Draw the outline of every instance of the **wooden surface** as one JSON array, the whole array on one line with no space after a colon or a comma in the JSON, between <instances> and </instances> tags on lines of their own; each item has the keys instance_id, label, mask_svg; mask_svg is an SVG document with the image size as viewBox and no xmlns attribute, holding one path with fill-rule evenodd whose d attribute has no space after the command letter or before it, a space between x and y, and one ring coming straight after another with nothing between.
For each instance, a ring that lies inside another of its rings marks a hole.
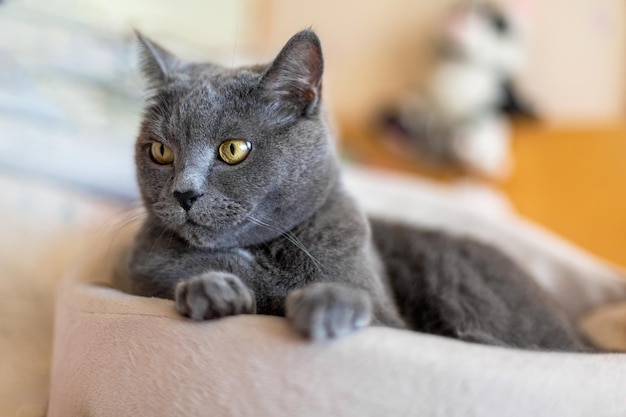
<instances>
[{"instance_id":1,"label":"wooden surface","mask_svg":"<svg viewBox=\"0 0 626 417\"><path fill-rule=\"evenodd\" d=\"M514 173L505 182L493 184L507 195L520 214L552 230L558 234L604 259L626 267L626 123L596 127L515 126L512 154L515 165ZM400 170L418 175L426 175L444 182L456 178L455 174L437 172L421 167L417 161L409 155L395 151L379 138L354 129L345 129L342 133L344 154L348 159L374 166Z\"/></svg>"},{"instance_id":2,"label":"wooden surface","mask_svg":"<svg viewBox=\"0 0 626 417\"><path fill-rule=\"evenodd\" d=\"M626 124L612 127L580 128L517 128L513 150L517 166L513 176L503 187L519 212L600 256L626 267Z\"/></svg>"}]
</instances>

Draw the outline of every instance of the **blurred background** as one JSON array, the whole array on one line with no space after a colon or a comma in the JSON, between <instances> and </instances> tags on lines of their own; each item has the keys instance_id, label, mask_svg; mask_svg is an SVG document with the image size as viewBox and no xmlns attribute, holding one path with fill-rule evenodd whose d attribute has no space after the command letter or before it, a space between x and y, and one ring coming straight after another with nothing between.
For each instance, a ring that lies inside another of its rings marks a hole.
<instances>
[{"instance_id":1,"label":"blurred background","mask_svg":"<svg viewBox=\"0 0 626 417\"><path fill-rule=\"evenodd\" d=\"M136 66L133 27L185 58L213 60L227 66L269 61L292 34L306 26L315 29L322 40L326 63L324 92L345 161L424 176L439 182L478 181L505 194L519 213L545 226L607 260L626 266L626 201L624 190L626 171L626 3L622 0L502 0L494 3L512 10L520 10L524 34L520 46L524 52L524 61L512 79L539 116L536 120L509 118L511 168L507 175L489 176L429 169L410 153L389 145L386 132L377 124L383 111L423 88L441 58L437 41L453 9L464 2L448 0L331 1L257 0L180 0L175 3L163 0L1 0L0 11L0 169L4 174L36 176L129 200L136 196L131 150L142 105L142 84Z\"/></svg>"},{"instance_id":2,"label":"blurred background","mask_svg":"<svg viewBox=\"0 0 626 417\"><path fill-rule=\"evenodd\" d=\"M97 224L123 225L134 216L126 211L138 201L132 151L145 94L137 67L134 28L186 59L214 61L226 66L270 61L294 32L311 26L321 37L325 56L324 94L345 164L399 172L445 189L475 190L473 200L497 196L523 215L605 260L626 267L626 0L494 0L481 27L480 20L463 13L478 7L475 1L431 0L364 0L358 1L316 0L0 0L0 295L0 416L44 416L46 408L56 284L81 248L80 234ZM531 115L499 113L493 103L502 97L518 97L532 109ZM498 51L510 67L484 68L485 58L493 59Z\"/></svg>"}]
</instances>

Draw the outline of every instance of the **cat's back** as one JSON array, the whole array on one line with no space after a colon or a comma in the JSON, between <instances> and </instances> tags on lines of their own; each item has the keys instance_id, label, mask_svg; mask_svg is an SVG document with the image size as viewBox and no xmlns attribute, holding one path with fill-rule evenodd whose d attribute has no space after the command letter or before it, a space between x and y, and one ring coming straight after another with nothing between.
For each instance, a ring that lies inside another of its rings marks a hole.
<instances>
[{"instance_id":1,"label":"cat's back","mask_svg":"<svg viewBox=\"0 0 626 417\"><path fill-rule=\"evenodd\" d=\"M415 285L419 283L421 292L427 294L432 291L444 291L466 287L465 292L471 291L485 293L486 288L477 288L483 286L488 287L502 297L508 297L510 302L514 302L520 286L523 293L539 291L533 282L512 260L494 247L466 237L455 236L441 231L416 227L401 223L377 219L371 219L373 241L384 262L389 279L394 283Z\"/></svg>"},{"instance_id":2,"label":"cat's back","mask_svg":"<svg viewBox=\"0 0 626 417\"><path fill-rule=\"evenodd\" d=\"M498 344L518 347L563 350L580 350L582 346L572 328L553 302L527 273L502 252L491 246L469 238L453 236L439 231L428 230L378 219L371 219L373 241L383 260L387 277L393 290L401 313L415 330L478 342Z\"/></svg>"}]
</instances>

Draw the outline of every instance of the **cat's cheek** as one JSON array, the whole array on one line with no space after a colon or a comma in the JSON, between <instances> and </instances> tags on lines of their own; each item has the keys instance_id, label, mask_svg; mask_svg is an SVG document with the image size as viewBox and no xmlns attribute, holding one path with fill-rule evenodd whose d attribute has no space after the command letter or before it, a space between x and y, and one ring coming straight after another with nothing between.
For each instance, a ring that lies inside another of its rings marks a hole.
<instances>
[{"instance_id":1,"label":"cat's cheek","mask_svg":"<svg viewBox=\"0 0 626 417\"><path fill-rule=\"evenodd\" d=\"M145 199L146 204L153 206L158 203L161 200L160 193L161 190L157 187L155 186L149 185L142 188L144 189Z\"/></svg>"},{"instance_id":2,"label":"cat's cheek","mask_svg":"<svg viewBox=\"0 0 626 417\"><path fill-rule=\"evenodd\" d=\"M166 201L174 198L170 191L172 179L171 169L153 169L154 162L149 164L144 164L140 169L138 173L138 182L141 190L143 190L144 197L148 199L147 203L151 204L155 204L159 202Z\"/></svg>"}]
</instances>

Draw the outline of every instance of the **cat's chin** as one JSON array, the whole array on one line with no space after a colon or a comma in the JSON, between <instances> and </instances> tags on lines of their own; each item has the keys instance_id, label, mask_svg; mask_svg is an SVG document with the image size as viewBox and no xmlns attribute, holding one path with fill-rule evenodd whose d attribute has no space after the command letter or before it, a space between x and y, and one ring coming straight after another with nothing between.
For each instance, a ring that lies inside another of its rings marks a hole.
<instances>
[{"instance_id":1,"label":"cat's chin","mask_svg":"<svg viewBox=\"0 0 626 417\"><path fill-rule=\"evenodd\" d=\"M196 248L210 250L229 250L235 248L251 246L274 239L282 233L250 223L233 223L228 225L208 226L201 225L193 222L187 221L184 225L176 227L173 231L191 246Z\"/></svg>"},{"instance_id":2,"label":"cat's chin","mask_svg":"<svg viewBox=\"0 0 626 417\"><path fill-rule=\"evenodd\" d=\"M188 221L184 226L180 227L175 232L191 246L199 248L213 250L227 248L233 246L232 238L225 236L224 232L220 233L219 231L209 231L206 227L190 221Z\"/></svg>"}]
</instances>

